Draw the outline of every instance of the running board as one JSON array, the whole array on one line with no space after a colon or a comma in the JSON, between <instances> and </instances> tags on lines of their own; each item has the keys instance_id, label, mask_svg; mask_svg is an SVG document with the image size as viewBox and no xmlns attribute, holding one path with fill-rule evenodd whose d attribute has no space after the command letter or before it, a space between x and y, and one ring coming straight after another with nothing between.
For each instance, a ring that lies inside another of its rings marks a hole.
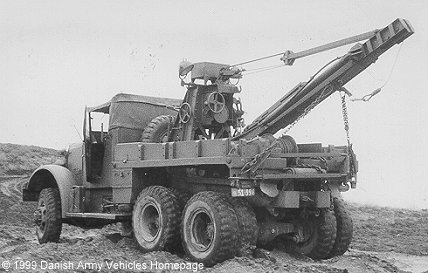
<instances>
[{"instance_id":1,"label":"running board","mask_svg":"<svg viewBox=\"0 0 428 273\"><path fill-rule=\"evenodd\" d=\"M132 214L130 213L112 214L114 213L66 213L66 217L69 218L83 218L100 219L119 220L127 220L131 218Z\"/></svg>"}]
</instances>

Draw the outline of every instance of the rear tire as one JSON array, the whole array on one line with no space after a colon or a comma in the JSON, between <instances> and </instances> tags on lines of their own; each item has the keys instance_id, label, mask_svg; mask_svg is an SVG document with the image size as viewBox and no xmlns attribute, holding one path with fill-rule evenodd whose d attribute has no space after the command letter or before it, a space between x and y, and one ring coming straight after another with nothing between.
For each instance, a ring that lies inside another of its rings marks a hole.
<instances>
[{"instance_id":1,"label":"rear tire","mask_svg":"<svg viewBox=\"0 0 428 273\"><path fill-rule=\"evenodd\" d=\"M183 247L186 253L193 261L202 263L207 266L211 266L215 264L226 260L233 257L236 252L236 244L238 228L238 220L235 212L232 206L224 195L215 192L207 191L198 193L188 201L183 213L182 231Z\"/></svg>"},{"instance_id":2,"label":"rear tire","mask_svg":"<svg viewBox=\"0 0 428 273\"><path fill-rule=\"evenodd\" d=\"M238 222L238 228L239 230L238 235L237 246L238 256L245 256L249 254L254 249L255 249L258 236L258 228L257 221L255 213L253 209L244 198L228 198L233 207L237 216Z\"/></svg>"},{"instance_id":3,"label":"rear tire","mask_svg":"<svg viewBox=\"0 0 428 273\"><path fill-rule=\"evenodd\" d=\"M295 244L294 250L299 253L303 254L311 258L316 259L326 259L333 248L335 242L336 236L336 219L332 211L328 209L322 209L318 217L314 215L309 215L305 222L303 223L304 235L305 240L303 242Z\"/></svg>"},{"instance_id":4,"label":"rear tire","mask_svg":"<svg viewBox=\"0 0 428 273\"><path fill-rule=\"evenodd\" d=\"M351 216L345 207L345 203L343 199L338 197L333 198L334 207L334 211L337 223L337 230L335 242L332 250L328 256L329 258L342 255L347 251L352 240L353 234L353 222Z\"/></svg>"},{"instance_id":5,"label":"rear tire","mask_svg":"<svg viewBox=\"0 0 428 273\"><path fill-rule=\"evenodd\" d=\"M181 212L184 208L189 199L192 197L192 194L189 192L177 189L178 188L167 188L177 197Z\"/></svg>"},{"instance_id":6,"label":"rear tire","mask_svg":"<svg viewBox=\"0 0 428 273\"><path fill-rule=\"evenodd\" d=\"M56 242L59 240L62 228L62 216L61 201L60 194L57 188L46 188L41 190L38 201L38 205L37 209L34 214L35 218L36 226L36 233L39 243Z\"/></svg>"},{"instance_id":7,"label":"rear tire","mask_svg":"<svg viewBox=\"0 0 428 273\"><path fill-rule=\"evenodd\" d=\"M164 143L168 141L169 130L173 127L174 123L174 119L172 116L166 115L162 115L155 118L147 125L142 134L141 141L141 142L150 143Z\"/></svg>"},{"instance_id":8,"label":"rear tire","mask_svg":"<svg viewBox=\"0 0 428 273\"><path fill-rule=\"evenodd\" d=\"M150 186L142 191L135 202L132 218L132 224L134 233L134 237L142 250L146 252L167 250L172 251L180 239L179 226L181 215L177 198L173 193L164 187L160 186Z\"/></svg>"}]
</instances>

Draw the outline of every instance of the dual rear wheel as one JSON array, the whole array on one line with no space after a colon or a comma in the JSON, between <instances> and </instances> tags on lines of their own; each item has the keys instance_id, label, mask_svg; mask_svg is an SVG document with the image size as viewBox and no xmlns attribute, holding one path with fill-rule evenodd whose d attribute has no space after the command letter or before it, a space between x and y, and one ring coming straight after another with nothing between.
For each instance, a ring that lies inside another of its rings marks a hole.
<instances>
[{"instance_id":1,"label":"dual rear wheel","mask_svg":"<svg viewBox=\"0 0 428 273\"><path fill-rule=\"evenodd\" d=\"M172 191L162 186L151 186L142 191L134 206L133 221L134 237L143 251L170 250L176 249L180 241L185 252L192 260L210 266L240 254L241 249L254 245L257 237L257 222L251 207L243 200L231 200L222 194L209 191L197 193L188 201L183 210L180 209L180 201Z\"/></svg>"},{"instance_id":2,"label":"dual rear wheel","mask_svg":"<svg viewBox=\"0 0 428 273\"><path fill-rule=\"evenodd\" d=\"M244 199L228 198L220 193L208 191L195 194L183 208L183 203L174 191L161 186L151 186L142 191L134 206L133 221L134 236L143 251L175 250L181 243L185 252L192 260L210 266L236 256L242 255L245 251L254 247L258 236L257 222L255 214L251 207ZM352 240L352 221L344 206L343 200L339 198L334 198L334 210L326 209L320 210L319 215L311 214L300 222L302 240L294 245L294 251L301 253L315 259L325 259L340 255L346 252Z\"/></svg>"},{"instance_id":3,"label":"dual rear wheel","mask_svg":"<svg viewBox=\"0 0 428 273\"><path fill-rule=\"evenodd\" d=\"M301 253L314 259L326 259L342 255L347 251L352 240L353 232L353 226L352 219L348 211L346 210L344 201L339 197L333 197L333 210L329 209L321 209L319 215L310 215L300 223L302 241L294 245L294 251Z\"/></svg>"},{"instance_id":4,"label":"dual rear wheel","mask_svg":"<svg viewBox=\"0 0 428 273\"><path fill-rule=\"evenodd\" d=\"M225 260L234 256L236 252L236 242L238 239L238 219L232 205L228 202L226 198L220 194L213 192L202 192L193 196L188 202L184 210L182 224L183 247L188 256L194 261L201 262L207 265L211 265Z\"/></svg>"},{"instance_id":5,"label":"dual rear wheel","mask_svg":"<svg viewBox=\"0 0 428 273\"><path fill-rule=\"evenodd\" d=\"M336 219L331 209L323 209L319 211L319 215L311 214L306 217L302 222L298 224L299 228L299 235L302 240L294 245L294 251L305 255L314 259L325 259L332 250L336 237Z\"/></svg>"}]
</instances>

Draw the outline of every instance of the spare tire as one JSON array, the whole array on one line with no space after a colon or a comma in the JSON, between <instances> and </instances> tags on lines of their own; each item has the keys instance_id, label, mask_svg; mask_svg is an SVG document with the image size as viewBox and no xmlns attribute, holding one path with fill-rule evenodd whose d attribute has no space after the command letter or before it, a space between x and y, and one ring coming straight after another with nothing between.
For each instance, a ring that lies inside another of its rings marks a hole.
<instances>
[{"instance_id":1,"label":"spare tire","mask_svg":"<svg viewBox=\"0 0 428 273\"><path fill-rule=\"evenodd\" d=\"M173 126L175 121L175 118L169 115L162 115L155 118L147 125L142 134L141 142L150 143L164 143L168 141L169 132Z\"/></svg>"}]
</instances>

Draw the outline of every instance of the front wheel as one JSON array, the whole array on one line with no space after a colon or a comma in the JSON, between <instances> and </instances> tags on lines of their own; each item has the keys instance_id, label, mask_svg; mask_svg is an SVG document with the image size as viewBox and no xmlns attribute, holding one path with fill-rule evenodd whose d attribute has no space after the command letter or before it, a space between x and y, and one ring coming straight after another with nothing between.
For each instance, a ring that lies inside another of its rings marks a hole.
<instances>
[{"instance_id":1,"label":"front wheel","mask_svg":"<svg viewBox=\"0 0 428 273\"><path fill-rule=\"evenodd\" d=\"M211 266L217 263L233 257L236 253L236 246L238 227L238 220L235 212L232 206L228 201L226 197L216 192L207 191L201 192L195 195L188 201L183 213L182 229L183 247L188 256L194 261L203 263L207 266Z\"/></svg>"},{"instance_id":2,"label":"front wheel","mask_svg":"<svg viewBox=\"0 0 428 273\"><path fill-rule=\"evenodd\" d=\"M62 228L61 207L61 200L59 192L57 188L46 188L40 191L37 209L34 213L35 222L36 226L36 233L39 243L56 242L59 240Z\"/></svg>"}]
</instances>

